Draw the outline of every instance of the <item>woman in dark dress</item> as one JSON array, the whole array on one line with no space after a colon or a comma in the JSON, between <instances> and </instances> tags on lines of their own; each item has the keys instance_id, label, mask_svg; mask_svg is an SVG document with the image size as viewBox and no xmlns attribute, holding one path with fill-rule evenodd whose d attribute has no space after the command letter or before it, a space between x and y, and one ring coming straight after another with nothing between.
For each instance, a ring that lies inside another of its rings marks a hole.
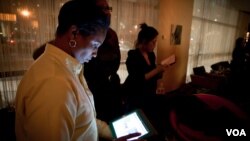
<instances>
[{"instance_id":1,"label":"woman in dark dress","mask_svg":"<svg viewBox=\"0 0 250 141\"><path fill-rule=\"evenodd\" d=\"M135 49L131 50L128 52L128 56L126 62L126 64L128 72L128 76L123 85L125 89L125 94L127 98L128 108L128 110L132 110L136 108L140 108L144 110L145 111L148 104L147 104L156 94L157 80L162 77L161 76L161 75L164 70L164 66L160 65L156 65L156 57L154 52L153 52L156 46L157 41L158 31L153 27L147 25L147 24L143 23L142 25L141 23L141 29L138 35L135 46Z\"/></svg>"},{"instance_id":2,"label":"woman in dark dress","mask_svg":"<svg viewBox=\"0 0 250 141\"><path fill-rule=\"evenodd\" d=\"M162 75L162 73L167 66L160 65L156 65L156 57L154 52L153 52L155 48L157 43L158 31L153 27L143 23L141 26L141 30L139 31L135 46L135 49L129 51L126 63L128 74L128 76L125 81L123 85L125 96L126 98L127 112L137 109L141 109L149 119L152 124L158 132L158 136L156 138L152 138L152 140L156 140L160 141L164 136L164 130L162 126L163 122L162 118L165 118L160 114L165 113L158 107L162 107L161 105L163 97L159 97L159 95L156 95L157 81Z\"/></svg>"}]
</instances>

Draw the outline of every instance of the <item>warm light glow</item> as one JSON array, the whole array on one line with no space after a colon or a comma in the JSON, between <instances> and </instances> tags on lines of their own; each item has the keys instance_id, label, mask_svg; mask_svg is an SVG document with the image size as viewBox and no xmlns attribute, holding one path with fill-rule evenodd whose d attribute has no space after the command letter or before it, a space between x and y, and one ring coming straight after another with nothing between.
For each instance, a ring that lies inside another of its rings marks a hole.
<instances>
[{"instance_id":1,"label":"warm light glow","mask_svg":"<svg viewBox=\"0 0 250 141\"><path fill-rule=\"evenodd\" d=\"M61 8L64 4L65 3L60 3Z\"/></svg>"},{"instance_id":2,"label":"warm light glow","mask_svg":"<svg viewBox=\"0 0 250 141\"><path fill-rule=\"evenodd\" d=\"M11 39L10 42L12 45L15 41Z\"/></svg>"},{"instance_id":3,"label":"warm light glow","mask_svg":"<svg viewBox=\"0 0 250 141\"><path fill-rule=\"evenodd\" d=\"M32 27L34 28L38 28L39 25L37 20L33 20L35 21L32 21Z\"/></svg>"},{"instance_id":4,"label":"warm light glow","mask_svg":"<svg viewBox=\"0 0 250 141\"><path fill-rule=\"evenodd\" d=\"M14 21L15 23L16 19L16 15L14 14L0 13L0 21Z\"/></svg>"},{"instance_id":5,"label":"warm light glow","mask_svg":"<svg viewBox=\"0 0 250 141\"><path fill-rule=\"evenodd\" d=\"M30 16L30 12L26 9L22 9L24 10L21 10L21 15L23 15L25 17L29 17Z\"/></svg>"},{"instance_id":6,"label":"warm light glow","mask_svg":"<svg viewBox=\"0 0 250 141\"><path fill-rule=\"evenodd\" d=\"M246 35L246 42L250 41L249 40L249 32L247 32Z\"/></svg>"},{"instance_id":7,"label":"warm light glow","mask_svg":"<svg viewBox=\"0 0 250 141\"><path fill-rule=\"evenodd\" d=\"M137 30L138 29L138 25L136 25L133 27Z\"/></svg>"},{"instance_id":8,"label":"warm light glow","mask_svg":"<svg viewBox=\"0 0 250 141\"><path fill-rule=\"evenodd\" d=\"M120 44L124 44L124 40L122 38L120 41Z\"/></svg>"},{"instance_id":9,"label":"warm light glow","mask_svg":"<svg viewBox=\"0 0 250 141\"><path fill-rule=\"evenodd\" d=\"M9 39L7 42L12 45L13 45L17 42L13 39Z\"/></svg>"},{"instance_id":10,"label":"warm light glow","mask_svg":"<svg viewBox=\"0 0 250 141\"><path fill-rule=\"evenodd\" d=\"M125 25L122 23L120 23L120 27L123 29L125 29Z\"/></svg>"}]
</instances>

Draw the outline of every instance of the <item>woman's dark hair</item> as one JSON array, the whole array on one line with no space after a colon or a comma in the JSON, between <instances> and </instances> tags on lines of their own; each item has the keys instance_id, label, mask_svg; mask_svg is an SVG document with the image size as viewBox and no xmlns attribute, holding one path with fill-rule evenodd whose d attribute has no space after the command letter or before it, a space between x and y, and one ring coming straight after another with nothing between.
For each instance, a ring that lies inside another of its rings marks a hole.
<instances>
[{"instance_id":1,"label":"woman's dark hair","mask_svg":"<svg viewBox=\"0 0 250 141\"><path fill-rule=\"evenodd\" d=\"M142 23L141 25L140 23L140 27L141 29L138 35L136 43L136 48L139 44L146 43L147 43L154 39L159 33L158 32L154 27L150 26L149 27L146 23Z\"/></svg>"},{"instance_id":2,"label":"woman's dark hair","mask_svg":"<svg viewBox=\"0 0 250 141\"><path fill-rule=\"evenodd\" d=\"M96 5L96 0L70 0L63 5L59 12L58 19L58 25L56 33L57 36L64 34L69 28L73 25L77 26L79 31L82 35L86 36L94 34L98 31L102 30L106 31L108 28L110 24L110 17L106 15L101 11L103 10Z\"/></svg>"}]
</instances>

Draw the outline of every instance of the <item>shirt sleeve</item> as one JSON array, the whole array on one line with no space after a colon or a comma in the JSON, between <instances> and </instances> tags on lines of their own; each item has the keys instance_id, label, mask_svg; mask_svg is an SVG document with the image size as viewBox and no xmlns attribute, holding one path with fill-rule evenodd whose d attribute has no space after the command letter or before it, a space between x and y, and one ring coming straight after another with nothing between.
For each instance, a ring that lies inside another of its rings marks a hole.
<instances>
[{"instance_id":1,"label":"shirt sleeve","mask_svg":"<svg viewBox=\"0 0 250 141\"><path fill-rule=\"evenodd\" d=\"M39 83L41 85L36 85L37 87L33 93L36 95L27 100L27 108L28 114L27 116L29 121L27 126L30 126L26 129L28 129L29 140L40 141L38 140L54 141L58 140L63 141L67 141L71 140L75 126L75 120L77 112L77 102L76 98L72 89L68 83L60 79L56 78L51 78Z\"/></svg>"},{"instance_id":2,"label":"shirt sleeve","mask_svg":"<svg viewBox=\"0 0 250 141\"><path fill-rule=\"evenodd\" d=\"M96 120L99 134L100 137L104 137L103 138L112 140L112 134L108 124L105 122L98 119Z\"/></svg>"}]
</instances>

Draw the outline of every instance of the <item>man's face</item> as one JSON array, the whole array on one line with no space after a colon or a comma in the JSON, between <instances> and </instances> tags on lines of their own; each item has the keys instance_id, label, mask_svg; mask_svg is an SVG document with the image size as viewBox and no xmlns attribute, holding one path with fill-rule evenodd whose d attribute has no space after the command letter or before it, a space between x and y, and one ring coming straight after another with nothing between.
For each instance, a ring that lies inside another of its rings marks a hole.
<instances>
[{"instance_id":1,"label":"man's face","mask_svg":"<svg viewBox=\"0 0 250 141\"><path fill-rule=\"evenodd\" d=\"M101 8L102 8L102 10L106 15L111 16L112 7L109 7L109 5L107 1L108 0L97 0L97 1L96 5Z\"/></svg>"}]
</instances>

